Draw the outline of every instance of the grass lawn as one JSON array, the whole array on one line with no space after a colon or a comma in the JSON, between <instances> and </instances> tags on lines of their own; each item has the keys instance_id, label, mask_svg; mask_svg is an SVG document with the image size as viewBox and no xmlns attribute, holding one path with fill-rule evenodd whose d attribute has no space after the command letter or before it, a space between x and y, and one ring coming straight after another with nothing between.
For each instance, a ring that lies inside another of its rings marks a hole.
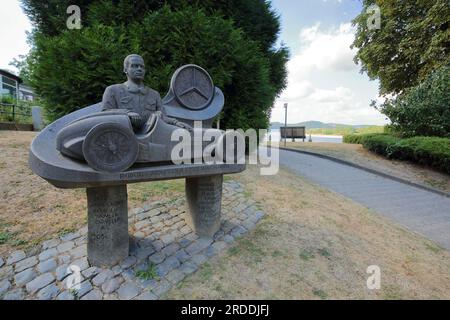
<instances>
[{"instance_id":1,"label":"grass lawn","mask_svg":"<svg viewBox=\"0 0 450 320\"><path fill-rule=\"evenodd\" d=\"M194 299L238 298L261 299L336 299L355 298L360 299L433 298L450 299L450 253L422 237L343 197L318 187L285 170L281 170L277 176L260 176L258 168L249 165L247 171L231 177L244 184L247 196L253 198L267 214L255 229L237 241L226 251L210 260L197 271L168 293L167 298ZM27 248L59 234L80 228L86 224L86 202L84 190L58 190L31 172L27 165L29 143L35 134L31 132L0 131L0 255L5 256L9 251L19 248ZM129 202L131 208L139 206L144 202L184 196L184 180L129 185ZM381 290L368 290L366 286L367 277L366 270L369 265L378 265L381 269Z\"/></svg>"},{"instance_id":2,"label":"grass lawn","mask_svg":"<svg viewBox=\"0 0 450 320\"><path fill-rule=\"evenodd\" d=\"M201 269L169 292L166 298L173 299L366 299L399 299L450 298L450 252L350 200L309 183L286 170L281 170L277 176L259 176L257 168L248 165L247 171L236 176L238 181L244 183L251 196L267 214L254 230L239 240L230 249L206 263ZM369 290L366 285L367 277L366 270L369 265L378 265L381 269L381 290Z\"/></svg>"},{"instance_id":3,"label":"grass lawn","mask_svg":"<svg viewBox=\"0 0 450 320\"><path fill-rule=\"evenodd\" d=\"M379 155L365 149L359 144L336 143L292 142L287 142L287 147L324 154L348 161L398 177L417 183L429 186L446 192L450 192L450 175L416 164L405 161L395 160L391 160ZM279 145L284 147L284 142Z\"/></svg>"}]
</instances>

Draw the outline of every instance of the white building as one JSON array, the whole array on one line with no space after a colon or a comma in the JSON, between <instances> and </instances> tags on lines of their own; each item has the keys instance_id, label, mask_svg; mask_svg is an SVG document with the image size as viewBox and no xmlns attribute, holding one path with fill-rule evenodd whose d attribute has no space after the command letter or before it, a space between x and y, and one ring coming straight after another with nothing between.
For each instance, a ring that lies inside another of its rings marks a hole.
<instances>
[{"instance_id":1,"label":"white building","mask_svg":"<svg viewBox=\"0 0 450 320\"><path fill-rule=\"evenodd\" d=\"M36 95L31 87L27 86L23 84L19 84L19 100L33 101L36 97Z\"/></svg>"},{"instance_id":2,"label":"white building","mask_svg":"<svg viewBox=\"0 0 450 320\"><path fill-rule=\"evenodd\" d=\"M22 100L33 101L36 97L36 95L31 88L23 84L22 83L22 79L14 74L8 71L0 69L0 95L8 95L16 99Z\"/></svg>"}]
</instances>

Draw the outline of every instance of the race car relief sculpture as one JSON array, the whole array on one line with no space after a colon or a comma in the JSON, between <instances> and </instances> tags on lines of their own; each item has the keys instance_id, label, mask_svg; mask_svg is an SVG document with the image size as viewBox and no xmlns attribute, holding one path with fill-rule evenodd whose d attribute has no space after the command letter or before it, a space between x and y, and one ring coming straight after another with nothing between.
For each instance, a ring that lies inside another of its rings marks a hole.
<instances>
[{"instance_id":1,"label":"race car relief sculpture","mask_svg":"<svg viewBox=\"0 0 450 320\"><path fill-rule=\"evenodd\" d=\"M171 141L172 131L182 128L186 129L193 133L192 122L196 120L202 120L204 126L210 127L212 119L223 109L224 98L220 89L215 87L208 73L200 67L195 65L186 65L178 69L174 74L171 81L168 95L162 101L158 92L146 87L142 83L145 74L144 63L141 57L136 55L130 55L125 59L124 68L128 78L127 82L110 86L106 88L103 98L101 112L93 113L75 120L62 129L57 136L56 147L63 155L76 159L85 161L94 169L107 172L118 172L126 170L135 163L146 163L170 161L172 148L179 141Z\"/></svg>"},{"instance_id":2,"label":"race car relief sculpture","mask_svg":"<svg viewBox=\"0 0 450 320\"><path fill-rule=\"evenodd\" d=\"M245 163L235 162L220 162L215 163L186 161L176 162L172 160L172 149L180 141L171 141L172 133L181 129L192 141L206 130L215 130L220 133L217 139L212 141L213 151L221 150L225 153L229 143L224 141L225 136L219 129L211 129L212 123L224 106L224 97L220 89L215 87L209 74L199 66L191 64L180 67L173 73L168 94L162 100L158 92L144 85L145 65L141 55L131 54L124 59L124 71L127 77L126 82L109 86L105 89L102 102L73 112L48 125L35 138L30 146L29 165L34 172L55 186L61 188L86 188L88 219L88 258L91 265L100 266L113 266L128 256L129 249L127 187L128 183L182 178L186 178L187 222L200 237L213 237L220 227L220 221L223 175L245 170ZM200 141L201 148L210 147L211 143ZM184 160L192 160L192 153L187 152ZM197 121L201 121L201 126L196 126Z\"/></svg>"}]
</instances>

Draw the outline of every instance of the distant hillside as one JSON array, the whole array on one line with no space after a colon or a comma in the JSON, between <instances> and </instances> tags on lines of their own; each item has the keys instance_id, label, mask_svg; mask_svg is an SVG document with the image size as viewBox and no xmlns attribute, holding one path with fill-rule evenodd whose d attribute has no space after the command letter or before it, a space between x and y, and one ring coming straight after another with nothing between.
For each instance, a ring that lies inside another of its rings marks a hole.
<instances>
[{"instance_id":1,"label":"distant hillside","mask_svg":"<svg viewBox=\"0 0 450 320\"><path fill-rule=\"evenodd\" d=\"M324 129L345 128L352 128L356 129L361 128L371 127L374 125L349 125L345 124L329 123L324 123L320 121L306 121L304 122L297 123L293 124L289 124L288 122L288 126L305 126L307 130L308 129ZM276 122L272 122L270 128L273 129L278 129L282 126L284 126L284 123Z\"/></svg>"},{"instance_id":2,"label":"distant hillside","mask_svg":"<svg viewBox=\"0 0 450 320\"><path fill-rule=\"evenodd\" d=\"M343 135L361 133L382 133L384 130L384 126L366 125L351 125L332 123L325 123L318 121L306 121L302 122L293 124L288 124L288 126L305 126L307 134L335 135ZM271 123L271 129L278 129L285 124L279 122Z\"/></svg>"}]
</instances>

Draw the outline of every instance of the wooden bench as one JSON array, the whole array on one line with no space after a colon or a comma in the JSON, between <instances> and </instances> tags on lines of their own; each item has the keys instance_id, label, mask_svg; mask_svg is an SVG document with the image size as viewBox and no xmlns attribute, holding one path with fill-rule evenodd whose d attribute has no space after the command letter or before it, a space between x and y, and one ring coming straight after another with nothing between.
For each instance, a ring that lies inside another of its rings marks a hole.
<instances>
[{"instance_id":1,"label":"wooden bench","mask_svg":"<svg viewBox=\"0 0 450 320\"><path fill-rule=\"evenodd\" d=\"M280 127L280 139L284 139L291 138L293 142L295 138L302 139L304 140L306 137L306 131L304 126L300 127Z\"/></svg>"}]
</instances>

